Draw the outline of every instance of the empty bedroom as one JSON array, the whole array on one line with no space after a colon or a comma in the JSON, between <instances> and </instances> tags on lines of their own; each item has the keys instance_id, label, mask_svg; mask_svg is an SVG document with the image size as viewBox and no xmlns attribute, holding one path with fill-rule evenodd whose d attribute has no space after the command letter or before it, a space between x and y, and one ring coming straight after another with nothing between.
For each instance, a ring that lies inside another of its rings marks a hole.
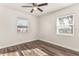
<instances>
[{"instance_id":1,"label":"empty bedroom","mask_svg":"<svg viewBox=\"0 0 79 59\"><path fill-rule=\"evenodd\" d=\"M0 56L79 56L79 3L0 3Z\"/></svg>"}]
</instances>

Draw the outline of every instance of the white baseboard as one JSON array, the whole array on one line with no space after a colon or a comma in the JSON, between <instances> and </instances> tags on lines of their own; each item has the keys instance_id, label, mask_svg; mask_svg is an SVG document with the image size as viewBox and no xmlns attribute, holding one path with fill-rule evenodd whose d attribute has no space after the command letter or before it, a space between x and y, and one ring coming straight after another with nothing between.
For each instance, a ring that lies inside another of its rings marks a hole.
<instances>
[{"instance_id":1,"label":"white baseboard","mask_svg":"<svg viewBox=\"0 0 79 59\"><path fill-rule=\"evenodd\" d=\"M33 40L25 41L19 42L8 45L2 46L0 46L0 49L8 47L17 45L28 42L36 40L37 39L31 39Z\"/></svg>"},{"instance_id":2,"label":"white baseboard","mask_svg":"<svg viewBox=\"0 0 79 59\"><path fill-rule=\"evenodd\" d=\"M49 43L57 45L68 49L79 52L79 49L74 48L64 45L57 43L46 40L40 39L42 41L49 42Z\"/></svg>"},{"instance_id":3,"label":"white baseboard","mask_svg":"<svg viewBox=\"0 0 79 59\"><path fill-rule=\"evenodd\" d=\"M52 44L54 44L68 49L72 49L71 50L79 52L79 49L69 47L69 46L64 45L53 42L47 40L39 39L40 40L51 43ZM24 41L15 43L8 45L7 45L0 47L0 49L8 47L13 46L24 43L36 40L37 39L32 39L34 40Z\"/></svg>"}]
</instances>

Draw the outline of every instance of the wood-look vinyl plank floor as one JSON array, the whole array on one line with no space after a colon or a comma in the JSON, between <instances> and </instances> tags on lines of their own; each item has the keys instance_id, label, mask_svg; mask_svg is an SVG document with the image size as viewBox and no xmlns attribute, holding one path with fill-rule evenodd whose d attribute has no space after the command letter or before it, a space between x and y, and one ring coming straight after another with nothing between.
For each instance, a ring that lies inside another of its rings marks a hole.
<instances>
[{"instance_id":1,"label":"wood-look vinyl plank floor","mask_svg":"<svg viewBox=\"0 0 79 59\"><path fill-rule=\"evenodd\" d=\"M1 49L0 50L0 56L79 56L79 52L77 52L64 48L58 46L48 43L42 41L36 40L38 41L34 41L26 43L21 44L14 46L9 47Z\"/></svg>"}]
</instances>

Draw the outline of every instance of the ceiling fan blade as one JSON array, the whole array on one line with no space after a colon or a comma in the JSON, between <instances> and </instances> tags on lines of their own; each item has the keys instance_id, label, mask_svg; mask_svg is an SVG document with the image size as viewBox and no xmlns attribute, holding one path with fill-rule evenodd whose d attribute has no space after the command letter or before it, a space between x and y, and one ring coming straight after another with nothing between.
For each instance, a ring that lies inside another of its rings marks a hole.
<instances>
[{"instance_id":1,"label":"ceiling fan blade","mask_svg":"<svg viewBox=\"0 0 79 59\"><path fill-rule=\"evenodd\" d=\"M31 6L21 6L24 7L33 7Z\"/></svg>"},{"instance_id":2,"label":"ceiling fan blade","mask_svg":"<svg viewBox=\"0 0 79 59\"><path fill-rule=\"evenodd\" d=\"M32 13L34 10L33 8L30 12Z\"/></svg>"},{"instance_id":3,"label":"ceiling fan blade","mask_svg":"<svg viewBox=\"0 0 79 59\"><path fill-rule=\"evenodd\" d=\"M36 3L32 3L33 6L36 6Z\"/></svg>"},{"instance_id":4,"label":"ceiling fan blade","mask_svg":"<svg viewBox=\"0 0 79 59\"><path fill-rule=\"evenodd\" d=\"M36 8L40 11L43 12L43 10L39 8Z\"/></svg>"},{"instance_id":5,"label":"ceiling fan blade","mask_svg":"<svg viewBox=\"0 0 79 59\"><path fill-rule=\"evenodd\" d=\"M48 5L48 3L44 3L42 4L37 5L40 6L38 7Z\"/></svg>"}]
</instances>

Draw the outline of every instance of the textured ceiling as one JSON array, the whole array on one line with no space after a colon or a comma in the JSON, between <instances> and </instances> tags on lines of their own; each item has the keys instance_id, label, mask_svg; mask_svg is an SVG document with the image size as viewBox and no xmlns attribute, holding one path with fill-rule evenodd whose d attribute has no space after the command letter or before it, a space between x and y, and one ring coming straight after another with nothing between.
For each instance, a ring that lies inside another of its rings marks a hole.
<instances>
[{"instance_id":1,"label":"textured ceiling","mask_svg":"<svg viewBox=\"0 0 79 59\"><path fill-rule=\"evenodd\" d=\"M31 6L33 4L29 3L3 3L5 4L0 4L2 6L13 9L26 13L36 16L40 16L50 12L53 12L60 9L73 5L72 3L48 3L48 5L40 7L43 11L44 12L41 12L37 10L32 13L30 13L30 10L33 9L28 7L24 8L20 6L26 5L27 6ZM40 4L42 3L37 3Z\"/></svg>"}]
</instances>

